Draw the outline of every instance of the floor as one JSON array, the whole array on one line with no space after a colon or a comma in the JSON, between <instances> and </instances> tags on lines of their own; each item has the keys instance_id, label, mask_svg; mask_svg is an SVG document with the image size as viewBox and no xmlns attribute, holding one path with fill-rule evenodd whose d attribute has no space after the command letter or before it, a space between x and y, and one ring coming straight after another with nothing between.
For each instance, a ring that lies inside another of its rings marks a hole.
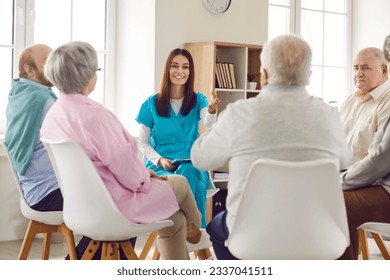
<instances>
[{"instance_id":1,"label":"floor","mask_svg":"<svg viewBox=\"0 0 390 280\"><path fill-rule=\"evenodd\" d=\"M0 260L16 260L23 240L17 240L15 241L0 241ZM51 246L50 255L50 259L63 260L67 253L66 244L62 242L61 238L56 237ZM32 248L28 257L28 259L32 259L37 260L41 259L41 253L42 239L38 237L34 242ZM369 244L371 259L376 260L383 260L381 254L374 241L370 237ZM146 239L147 235L139 237L135 247L136 252L139 254ZM152 258L153 251L152 249L147 258L148 259ZM76 245L81 236L75 236ZM390 241L386 241L386 245L390 248ZM191 259L195 259L194 254L190 254Z\"/></svg>"}]
</instances>

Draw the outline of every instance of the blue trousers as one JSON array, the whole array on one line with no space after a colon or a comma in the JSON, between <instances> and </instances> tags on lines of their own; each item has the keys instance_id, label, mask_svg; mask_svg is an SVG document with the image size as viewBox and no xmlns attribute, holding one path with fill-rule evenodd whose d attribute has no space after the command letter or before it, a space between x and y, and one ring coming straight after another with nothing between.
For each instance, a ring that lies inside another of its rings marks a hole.
<instances>
[{"instance_id":1,"label":"blue trousers","mask_svg":"<svg viewBox=\"0 0 390 280\"><path fill-rule=\"evenodd\" d=\"M237 260L237 258L230 253L229 249L225 245L225 241L228 239L229 233L228 229L226 225L226 219L227 211L225 210L216 215L213 219L208 225L206 229L210 237L211 243L212 241L214 251L216 256L218 260Z\"/></svg>"}]
</instances>

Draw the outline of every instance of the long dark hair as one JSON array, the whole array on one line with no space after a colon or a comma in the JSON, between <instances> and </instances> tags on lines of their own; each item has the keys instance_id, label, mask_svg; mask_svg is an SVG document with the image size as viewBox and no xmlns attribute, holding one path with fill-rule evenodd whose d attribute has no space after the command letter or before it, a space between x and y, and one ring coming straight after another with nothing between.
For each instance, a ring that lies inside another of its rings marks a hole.
<instances>
[{"instance_id":1,"label":"long dark hair","mask_svg":"<svg viewBox=\"0 0 390 280\"><path fill-rule=\"evenodd\" d=\"M156 107L158 115L167 117L169 116L170 100L170 92L172 84L170 78L170 69L172 61L177 55L183 55L188 59L190 68L189 75L188 79L185 85L184 96L182 107L182 113L185 117L189 113L194 106L196 101L196 96L194 92L194 81L195 75L194 64L192 56L188 51L184 49L176 48L170 52L165 64L163 75L159 91L156 98Z\"/></svg>"}]
</instances>

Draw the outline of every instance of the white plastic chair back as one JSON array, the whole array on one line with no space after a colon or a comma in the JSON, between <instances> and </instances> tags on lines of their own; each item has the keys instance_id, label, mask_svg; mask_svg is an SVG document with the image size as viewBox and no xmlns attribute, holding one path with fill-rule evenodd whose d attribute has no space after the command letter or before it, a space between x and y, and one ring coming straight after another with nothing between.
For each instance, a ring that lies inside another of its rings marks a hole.
<instances>
[{"instance_id":1,"label":"white plastic chair back","mask_svg":"<svg viewBox=\"0 0 390 280\"><path fill-rule=\"evenodd\" d=\"M349 236L345 204L336 164L330 159L296 162L289 162L267 159L258 159L250 168L233 226L226 245L234 256L241 259L336 259L342 255L349 243Z\"/></svg>"},{"instance_id":2,"label":"white plastic chair back","mask_svg":"<svg viewBox=\"0 0 390 280\"><path fill-rule=\"evenodd\" d=\"M52 164L57 176L62 193L64 197L64 219L69 228L76 232L89 237L94 240L121 241L145 233L155 231L174 224L169 220L164 220L151 224L139 224L133 223L123 216L113 201L100 176L96 170L90 159L79 145L71 140L63 140L55 141L42 138L41 140L48 151Z\"/></svg>"},{"instance_id":3,"label":"white plastic chair back","mask_svg":"<svg viewBox=\"0 0 390 280\"><path fill-rule=\"evenodd\" d=\"M63 223L63 211L55 211L45 212L37 211L31 208L26 201L23 194L22 189L14 169L10 155L9 155L7 147L4 141L0 141L0 143L4 150L8 159L12 171L12 176L17 187L20 197L20 208L23 216L30 220L36 221L50 225L59 225Z\"/></svg>"}]
</instances>

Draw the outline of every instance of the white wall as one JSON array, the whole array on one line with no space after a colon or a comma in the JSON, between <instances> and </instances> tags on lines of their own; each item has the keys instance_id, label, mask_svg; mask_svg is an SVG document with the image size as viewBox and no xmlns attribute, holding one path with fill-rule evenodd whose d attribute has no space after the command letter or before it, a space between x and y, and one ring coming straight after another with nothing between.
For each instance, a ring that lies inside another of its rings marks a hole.
<instances>
[{"instance_id":1,"label":"white wall","mask_svg":"<svg viewBox=\"0 0 390 280\"><path fill-rule=\"evenodd\" d=\"M166 58L171 50L178 47L184 47L185 42L200 41L219 41L255 44L262 44L267 40L268 6L268 0L235 0L228 11L220 16L209 13L203 5L202 0L118 0L117 13L117 74L116 89L117 99L115 113L133 136L138 135L138 126L134 120L142 101L158 89L164 65ZM136 96L141 99L136 100Z\"/></svg>"},{"instance_id":2,"label":"white wall","mask_svg":"<svg viewBox=\"0 0 390 280\"><path fill-rule=\"evenodd\" d=\"M382 49L385 37L390 34L390 0L377 0L373 1L363 0L352 0L352 58L361 49L367 47L377 47Z\"/></svg>"},{"instance_id":3,"label":"white wall","mask_svg":"<svg viewBox=\"0 0 390 280\"><path fill-rule=\"evenodd\" d=\"M216 15L209 12L205 8L202 0L156 0L156 64L155 75L157 79L156 88L158 90L159 79L162 75L165 60L171 50L178 47L184 47L185 42L200 41L217 41L256 44L263 44L267 40L268 24L268 0L245 0L233 1L228 11L220 15Z\"/></svg>"},{"instance_id":4,"label":"white wall","mask_svg":"<svg viewBox=\"0 0 390 280\"><path fill-rule=\"evenodd\" d=\"M116 36L117 40L116 57L116 82L115 105L115 113L125 127L134 136L138 136L138 127L134 120L141 104L139 100L144 99L154 91L155 47L155 0L117 0L117 32Z\"/></svg>"}]
</instances>

